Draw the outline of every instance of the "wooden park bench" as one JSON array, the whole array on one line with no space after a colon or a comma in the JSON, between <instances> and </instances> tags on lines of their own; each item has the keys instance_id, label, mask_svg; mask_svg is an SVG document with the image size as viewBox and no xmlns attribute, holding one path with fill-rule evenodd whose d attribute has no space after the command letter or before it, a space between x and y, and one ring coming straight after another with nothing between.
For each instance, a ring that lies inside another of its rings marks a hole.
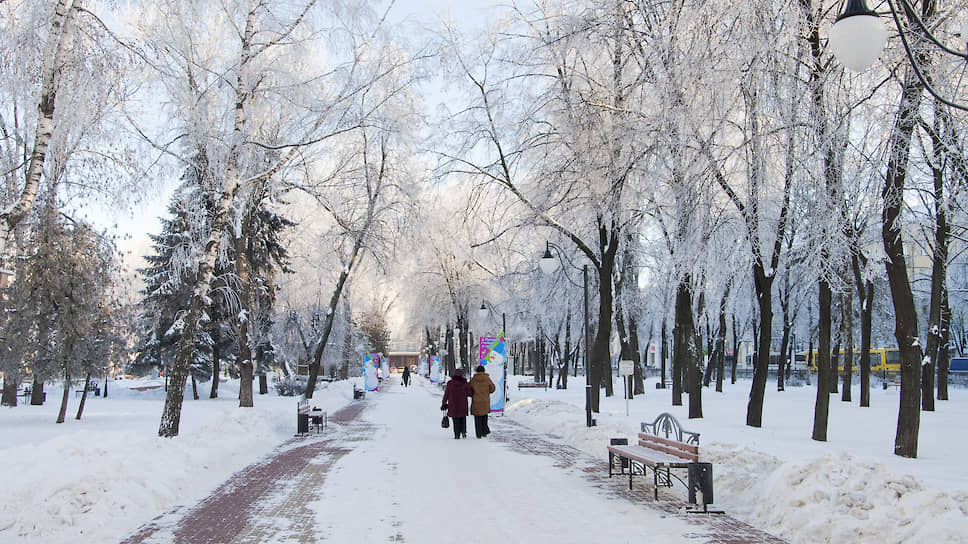
<instances>
[{"instance_id":1,"label":"wooden park bench","mask_svg":"<svg viewBox=\"0 0 968 544\"><path fill-rule=\"evenodd\" d=\"M32 396L32 386L28 385L21 390L18 394L23 397L23 402L26 403L31 400ZM42 403L46 401L46 390L42 394Z\"/></svg>"},{"instance_id":2,"label":"wooden park bench","mask_svg":"<svg viewBox=\"0 0 968 544\"><path fill-rule=\"evenodd\" d=\"M539 388L548 389L548 384L544 381L539 382L533 381L529 382L518 382L518 389L527 388Z\"/></svg>"},{"instance_id":3,"label":"wooden park bench","mask_svg":"<svg viewBox=\"0 0 968 544\"><path fill-rule=\"evenodd\" d=\"M87 391L92 393L96 396L100 396L100 388L98 382L92 380L87 387ZM75 390L75 396L81 396L84 392L84 388L83 386Z\"/></svg>"},{"instance_id":4,"label":"wooden park bench","mask_svg":"<svg viewBox=\"0 0 968 544\"><path fill-rule=\"evenodd\" d=\"M695 504L695 493L697 489L702 492L704 509L706 504L712 503L712 478L711 463L699 463L699 433L684 431L679 423L671 414L661 413L653 423L642 423L637 445L628 445L626 439L613 439L613 445L608 446L609 458L609 478L613 475L616 468L621 475L628 471L630 491L632 487L633 475L647 475L650 470L653 474L654 500L658 501L658 492L660 487L673 487L673 480L677 480L688 489L690 502ZM688 469L689 484L681 476L672 470ZM626 444L616 443L620 440Z\"/></svg>"}]
</instances>

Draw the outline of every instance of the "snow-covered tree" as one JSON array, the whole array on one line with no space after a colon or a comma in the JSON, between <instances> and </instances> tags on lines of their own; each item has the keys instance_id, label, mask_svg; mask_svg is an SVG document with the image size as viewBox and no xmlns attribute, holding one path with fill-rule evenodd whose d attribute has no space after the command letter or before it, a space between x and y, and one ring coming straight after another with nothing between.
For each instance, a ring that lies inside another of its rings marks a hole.
<instances>
[{"instance_id":1,"label":"snow-covered tree","mask_svg":"<svg viewBox=\"0 0 968 544\"><path fill-rule=\"evenodd\" d=\"M128 77L138 73L132 69L131 53L118 44L111 32L95 12L109 7L98 5L89 8L83 0L8 0L0 4L0 167L2 206L0 213L0 254L4 254L12 231L29 213L37 196L56 184L64 191L117 203L137 199L150 184L140 175L136 140L126 138L123 107L138 88Z\"/></svg>"},{"instance_id":2,"label":"snow-covered tree","mask_svg":"<svg viewBox=\"0 0 968 544\"><path fill-rule=\"evenodd\" d=\"M65 418L70 389L79 377L105 376L111 358L120 354L123 343L121 315L116 309L120 306L114 290L118 269L113 243L83 223L70 221L49 204L45 204L28 241L28 251L21 256L5 314L6 356L27 366L39 381L56 378L63 379L64 388L57 422L62 423Z\"/></svg>"}]
</instances>

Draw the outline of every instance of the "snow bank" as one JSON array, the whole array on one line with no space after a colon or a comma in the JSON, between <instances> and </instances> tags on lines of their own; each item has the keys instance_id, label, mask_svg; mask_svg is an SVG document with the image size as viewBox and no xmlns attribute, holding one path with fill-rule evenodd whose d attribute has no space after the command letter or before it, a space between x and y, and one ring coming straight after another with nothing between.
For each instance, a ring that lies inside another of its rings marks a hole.
<instances>
[{"instance_id":1,"label":"snow bank","mask_svg":"<svg viewBox=\"0 0 968 544\"><path fill-rule=\"evenodd\" d=\"M805 461L783 463L774 457L746 449L712 445L704 449L704 458L717 466L716 483L721 505L757 526L766 528L795 542L875 542L880 544L922 542L968 542L966 519L968 515L968 494L943 492L927 488L912 476L895 473L880 463L870 463L850 454L827 454Z\"/></svg>"},{"instance_id":2,"label":"snow bank","mask_svg":"<svg viewBox=\"0 0 968 544\"><path fill-rule=\"evenodd\" d=\"M728 386L725 394L704 391L704 419L688 419L685 406L670 406L670 391L657 390L648 382L645 395L630 400L602 395L597 427L585 428L583 390L515 390L513 377L506 416L537 430L549 433L592 455L605 459L609 437L626 437L633 444L641 421L651 421L661 412L671 412L687 430L701 432L701 459L713 463L716 506L742 520L798 544L818 543L881 544L927 542L968 544L968 492L964 462L968 457L968 436L950 431L962 427L968 418L967 391L954 389L951 400L938 405L938 412L922 414L919 459L900 459L891 450L897 414L897 391L877 391L869 409L831 400L829 442L810 441L814 389L809 387L788 388L784 393L768 390L763 429L744 426L749 381Z\"/></svg>"},{"instance_id":3,"label":"snow bank","mask_svg":"<svg viewBox=\"0 0 968 544\"><path fill-rule=\"evenodd\" d=\"M0 542L42 541L46 544L115 541L176 504L194 504L237 471L253 462L293 435L296 421L296 398L256 395L254 409L238 409L238 383L228 382L220 386L220 399L185 400L178 437L168 440L157 436L164 395L164 389L135 390L146 382L121 381L109 383L109 398L89 397L82 420L73 420L77 404L72 394L66 423L55 425L58 402L49 402L44 406L24 406L0 411L0 456L4 458L3 497L0 507ZM352 397L351 384L333 384L312 403L333 411ZM48 400L56 389L48 387Z\"/></svg>"}]
</instances>

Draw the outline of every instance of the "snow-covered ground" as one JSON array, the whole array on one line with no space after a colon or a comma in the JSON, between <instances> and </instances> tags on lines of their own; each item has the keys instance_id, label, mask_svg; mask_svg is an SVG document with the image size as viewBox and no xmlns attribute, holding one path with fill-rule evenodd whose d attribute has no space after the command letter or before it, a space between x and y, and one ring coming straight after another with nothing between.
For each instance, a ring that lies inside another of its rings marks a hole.
<instances>
[{"instance_id":1,"label":"snow-covered ground","mask_svg":"<svg viewBox=\"0 0 968 544\"><path fill-rule=\"evenodd\" d=\"M832 397L828 443L810 441L815 390L811 387L790 387L781 394L768 387L762 429L744 426L749 381L726 386L725 394L704 390L705 419L688 421L686 407L671 407L671 391L657 391L649 380L645 395L631 400L603 397L597 427L586 428L582 379L569 390L516 389L517 378L510 377L508 417L557 436L603 459L608 437L634 437L640 423L668 410L689 430L701 432L701 457L714 463L716 506L757 526L798 543L968 542L968 434L968 391L953 388L950 401L938 403L936 412L922 414L919 459L901 459L892 454L898 399L896 389L872 391L872 408L862 409ZM176 505L192 505L239 469L266 454L295 431L295 398L257 395L254 409L237 409L237 384L221 383L219 400L185 400L180 437L165 440L156 436L164 394L162 389L132 390L160 382L136 381L110 382L108 398L89 397L83 419L54 425L60 392L49 386L47 405L0 409L0 456L5 470L0 485L0 542L69 543L82 534L88 542L117 542L147 521ZM312 403L332 412L353 399L350 382L326 384ZM557 497L543 499L530 488L528 503L535 508L548 504L548 516L555 516ZM355 520L347 509L346 526L366 526L370 514L362 510ZM69 416L75 413L78 401L71 392ZM422 440L420 433L396 440ZM419 486L422 479L415 477L410 485Z\"/></svg>"},{"instance_id":2,"label":"snow-covered ground","mask_svg":"<svg viewBox=\"0 0 968 544\"><path fill-rule=\"evenodd\" d=\"M88 396L82 420L73 419L80 399L70 392L68 418L64 424L55 424L61 393L57 386L47 386L47 403L43 406L22 405L0 409L0 457L4 471L0 480L0 543L75 543L82 534L86 542L106 543L117 542L145 522L178 504L194 504L234 473L259 458L295 433L296 401L291 397L257 396L254 409L238 409L238 384L231 381L220 384L220 399L208 399L208 383L198 391L202 399L196 402L186 396L177 439L161 439L157 435L165 394L162 380L125 380L108 382L108 398ZM324 385L313 404L333 411L352 399L352 386L347 382ZM131 388L155 387L140 392Z\"/></svg>"},{"instance_id":3,"label":"snow-covered ground","mask_svg":"<svg viewBox=\"0 0 968 544\"><path fill-rule=\"evenodd\" d=\"M671 412L687 430L701 432L701 459L713 463L716 505L734 516L796 543L968 543L968 390L951 388L949 401L936 403L936 412L921 412L918 459L906 459L892 455L898 408L898 389L872 389L870 408L859 408L859 388L852 390L853 403L842 403L839 395L831 395L828 442L811 441L816 386L790 387L778 393L773 382L767 387L762 427L758 429L745 426L750 381L724 385L724 394L706 388L703 392L704 419L688 420L688 406L671 407L671 390L655 390L653 380L648 381L645 394L627 402L622 396L602 399L601 413L596 415L598 426L589 432L586 426L580 387L567 392L535 389L510 390L509 416L537 429L560 435L582 450L605 457L609 437L629 437L632 444L641 421L652 421L660 412Z\"/></svg>"}]
</instances>

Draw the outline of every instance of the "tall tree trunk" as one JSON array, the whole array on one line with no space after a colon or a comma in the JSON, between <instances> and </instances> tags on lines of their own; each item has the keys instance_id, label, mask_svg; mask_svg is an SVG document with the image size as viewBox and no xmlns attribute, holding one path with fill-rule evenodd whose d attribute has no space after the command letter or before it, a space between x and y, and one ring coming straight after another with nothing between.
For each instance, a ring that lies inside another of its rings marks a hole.
<instances>
[{"instance_id":1,"label":"tall tree trunk","mask_svg":"<svg viewBox=\"0 0 968 544\"><path fill-rule=\"evenodd\" d=\"M899 112L890 136L888 165L882 196L883 201L882 218L882 238L886 257L885 265L894 308L895 324L895 335L900 355L900 399L894 453L899 456L911 458L917 457L921 397L920 376L922 354L919 339L916 308L910 286L904 252L901 215L904 204L904 190L909 160L911 138L918 119L923 86L910 70L905 77L900 100Z\"/></svg>"},{"instance_id":2,"label":"tall tree trunk","mask_svg":"<svg viewBox=\"0 0 968 544\"><path fill-rule=\"evenodd\" d=\"M937 365L938 365L937 400L948 400L949 352L948 348L950 340L949 334L950 330L951 312L948 299L948 290L944 288L943 292L941 330L941 345L943 349L939 350Z\"/></svg>"},{"instance_id":3,"label":"tall tree trunk","mask_svg":"<svg viewBox=\"0 0 968 544\"><path fill-rule=\"evenodd\" d=\"M218 390L221 372L221 349L220 345L221 341L220 326L213 323L211 335L213 341L212 356L212 381L210 395L210 399L218 398Z\"/></svg>"},{"instance_id":4,"label":"tall tree trunk","mask_svg":"<svg viewBox=\"0 0 968 544\"><path fill-rule=\"evenodd\" d=\"M663 316L661 328L661 336L660 340L661 344L660 349L661 373L659 385L663 390L666 386L667 367L668 353L667 324L667 318ZM681 406L681 398L679 404Z\"/></svg>"},{"instance_id":5,"label":"tall tree trunk","mask_svg":"<svg viewBox=\"0 0 968 544\"><path fill-rule=\"evenodd\" d=\"M715 391L719 392L723 392L723 383L725 360L725 345L727 330L726 312L727 306L727 301L730 288L730 283L728 282L720 302L718 318L718 329L716 337L716 381Z\"/></svg>"},{"instance_id":6,"label":"tall tree trunk","mask_svg":"<svg viewBox=\"0 0 968 544\"><path fill-rule=\"evenodd\" d=\"M5 372L2 391L2 401L0 401L0 405L14 407L18 405L17 389L18 385L16 381L9 379Z\"/></svg>"},{"instance_id":7,"label":"tall tree trunk","mask_svg":"<svg viewBox=\"0 0 968 544\"><path fill-rule=\"evenodd\" d=\"M851 395L853 368L853 303L852 290L849 285L842 295L842 319L841 323L842 337L844 341L844 357L842 379L843 380L841 398L842 402L851 402Z\"/></svg>"},{"instance_id":8,"label":"tall tree trunk","mask_svg":"<svg viewBox=\"0 0 968 544\"><path fill-rule=\"evenodd\" d=\"M84 380L83 385L83 389L80 402L76 413L75 420L81 420L82 416L88 394L90 383L91 374L87 373Z\"/></svg>"},{"instance_id":9,"label":"tall tree trunk","mask_svg":"<svg viewBox=\"0 0 968 544\"><path fill-rule=\"evenodd\" d=\"M807 385L810 385L810 373L814 368L818 368L817 362L815 358L815 353L813 347L813 335L811 329L808 333L808 343L807 364L806 381ZM810 326L812 330L812 316L810 319Z\"/></svg>"},{"instance_id":10,"label":"tall tree trunk","mask_svg":"<svg viewBox=\"0 0 968 544\"><path fill-rule=\"evenodd\" d=\"M643 364L640 356L641 350L639 342L638 325L637 320L633 317L629 317L629 328L630 348L634 365L633 368L633 394L639 395L644 394L643 369L642 371Z\"/></svg>"},{"instance_id":11,"label":"tall tree trunk","mask_svg":"<svg viewBox=\"0 0 968 544\"><path fill-rule=\"evenodd\" d=\"M683 380L684 374L682 370L685 364L685 346L682 342L682 333L681 326L679 322L685 312L680 313L678 295L679 291L684 289L681 283L677 289L676 303L674 317L674 323L672 333L672 353L671 368L672 402L673 406L682 406Z\"/></svg>"},{"instance_id":12,"label":"tall tree trunk","mask_svg":"<svg viewBox=\"0 0 968 544\"><path fill-rule=\"evenodd\" d=\"M610 348L613 314L613 300L612 281L616 256L619 245L619 239L620 233L614 225L610 228L600 223L599 228L599 246L601 253L598 270L599 309L597 329L591 355L591 384L592 388L591 405L592 412L599 413L599 406L600 390L604 380L606 388L606 396L612 396L610 364Z\"/></svg>"},{"instance_id":13,"label":"tall tree trunk","mask_svg":"<svg viewBox=\"0 0 968 544\"><path fill-rule=\"evenodd\" d=\"M739 348L740 344L739 339L739 333L735 314L731 314L732 320L733 341L732 345L733 351L733 360L731 366L731 384L735 384L737 380L736 372L739 358Z\"/></svg>"},{"instance_id":14,"label":"tall tree trunk","mask_svg":"<svg viewBox=\"0 0 968 544\"><path fill-rule=\"evenodd\" d=\"M944 173L945 155L942 129L943 106L936 100L933 130L931 134L934 160L932 165L933 179L935 216L931 289L928 325L928 336L925 351L926 356L921 367L921 406L923 411L934 411L934 381L936 365L942 351L947 352L947 343L942 343L941 338L943 333L942 316L942 309L946 286L949 235L950 231L947 220L947 207L944 191Z\"/></svg>"},{"instance_id":15,"label":"tall tree trunk","mask_svg":"<svg viewBox=\"0 0 968 544\"><path fill-rule=\"evenodd\" d=\"M619 278L615 285L615 296L616 300L615 317L615 325L619 339L619 360L626 360L633 361L633 376L638 364L638 355L637 334L634 340L634 347L633 344L633 334L632 329L635 325L634 319L630 317L628 327L627 325L622 293L626 282L630 280L630 276L627 271L627 267L623 267L623 271L619 274ZM623 377L623 387L626 378Z\"/></svg>"},{"instance_id":16,"label":"tall tree trunk","mask_svg":"<svg viewBox=\"0 0 968 544\"><path fill-rule=\"evenodd\" d=\"M702 418L702 414L700 364L696 342L692 301L691 280L687 274L681 280L677 288L675 309L676 315L676 325L674 329L674 367L685 369L686 383L686 391L689 395L689 418ZM676 387L674 378L674 392Z\"/></svg>"},{"instance_id":17,"label":"tall tree trunk","mask_svg":"<svg viewBox=\"0 0 968 544\"><path fill-rule=\"evenodd\" d=\"M828 374L830 370L830 351L832 290L828 281L822 277L819 281L818 294L819 313L818 318L818 344L816 362L816 367L818 372L814 419L812 439L816 441L826 441L829 415L829 397L830 391Z\"/></svg>"},{"instance_id":18,"label":"tall tree trunk","mask_svg":"<svg viewBox=\"0 0 968 544\"><path fill-rule=\"evenodd\" d=\"M565 338L565 343L563 357L563 365L560 373L559 374L559 381L562 389L567 389L568 376L569 370L569 365L571 361L571 317L570 306L566 313Z\"/></svg>"},{"instance_id":19,"label":"tall tree trunk","mask_svg":"<svg viewBox=\"0 0 968 544\"><path fill-rule=\"evenodd\" d=\"M340 272L337 282L330 299L320 338L316 345L309 368L309 378L304 398L311 399L314 393L315 385L319 375L323 354L331 333L338 303L361 250L363 246L363 239L371 224L373 208L376 200L371 200L368 215L369 219L365 227L358 233L349 257ZM448 328L448 338L450 342L449 355L453 354L452 336ZM448 369L448 375L453 372L452 362Z\"/></svg>"},{"instance_id":20,"label":"tall tree trunk","mask_svg":"<svg viewBox=\"0 0 968 544\"><path fill-rule=\"evenodd\" d=\"M193 399L195 400L199 400L199 396L198 392L197 381L196 377L193 372L191 376L192 389Z\"/></svg>"},{"instance_id":21,"label":"tall tree trunk","mask_svg":"<svg viewBox=\"0 0 968 544\"><path fill-rule=\"evenodd\" d=\"M246 241L249 227L250 219L244 218L240 229L233 238L235 254L236 273L241 292L240 296L242 308L236 323L236 331L238 358L238 366L240 371L239 400L239 407L254 407L253 388L253 379L254 365L252 345L249 328L251 319L254 314L254 299L252 291L252 281L250 272L249 253Z\"/></svg>"},{"instance_id":22,"label":"tall tree trunk","mask_svg":"<svg viewBox=\"0 0 968 544\"><path fill-rule=\"evenodd\" d=\"M830 368L828 374L828 385L830 393L838 393L839 389L838 376L841 368L840 357L843 327L843 323L841 318L834 336L834 344L832 348ZM843 310L841 306L840 310Z\"/></svg>"},{"instance_id":23,"label":"tall tree trunk","mask_svg":"<svg viewBox=\"0 0 968 544\"><path fill-rule=\"evenodd\" d=\"M454 328L448 324L445 330L445 339L446 353L444 358L445 360L445 365L448 377L452 375L456 369L456 359L457 355L455 350L454 339Z\"/></svg>"},{"instance_id":24,"label":"tall tree trunk","mask_svg":"<svg viewBox=\"0 0 968 544\"><path fill-rule=\"evenodd\" d=\"M36 376L35 376L31 392L31 396L30 405L43 405L45 397L44 386L44 380Z\"/></svg>"},{"instance_id":25,"label":"tall tree trunk","mask_svg":"<svg viewBox=\"0 0 968 544\"><path fill-rule=\"evenodd\" d=\"M753 267L754 282L760 317L757 352L751 389L747 411L747 425L753 427L762 427L762 420L763 404L767 380L771 346L773 313L772 304L772 286L773 276L767 275L761 263L757 261Z\"/></svg>"},{"instance_id":26,"label":"tall tree trunk","mask_svg":"<svg viewBox=\"0 0 968 544\"><path fill-rule=\"evenodd\" d=\"M45 165L48 148L53 135L55 106L59 75L64 64L62 54L70 37L70 28L76 12L83 8L81 0L58 0L55 6L50 28L42 58L40 97L33 149L31 152L24 186L15 202L0 212L0 256L5 254L9 237L19 222L27 215L37 195Z\"/></svg>"},{"instance_id":27,"label":"tall tree trunk","mask_svg":"<svg viewBox=\"0 0 968 544\"><path fill-rule=\"evenodd\" d=\"M56 421L56 423L65 423L67 407L69 399L69 395L71 384L71 377L69 371L65 371L65 375L61 403Z\"/></svg>"},{"instance_id":28,"label":"tall tree trunk","mask_svg":"<svg viewBox=\"0 0 968 544\"><path fill-rule=\"evenodd\" d=\"M857 251L853 251L852 266L854 274L854 282L857 289L858 298L861 302L861 343L860 366L860 407L870 407L870 356L872 325L872 315L874 292L872 281L864 279L861 272L861 265L866 269L867 263L866 258L859 255Z\"/></svg>"},{"instance_id":29,"label":"tall tree trunk","mask_svg":"<svg viewBox=\"0 0 968 544\"><path fill-rule=\"evenodd\" d=\"M470 375L471 365L469 357L469 348L467 339L468 325L467 315L462 312L458 312L457 319L457 325L456 330L460 331L458 335L458 343L460 366L465 369L465 372L468 372L468 378Z\"/></svg>"},{"instance_id":30,"label":"tall tree trunk","mask_svg":"<svg viewBox=\"0 0 968 544\"><path fill-rule=\"evenodd\" d=\"M784 322L782 328L781 342L778 359L777 372L777 391L785 391L784 376L784 370L787 364L788 349L790 342L790 334L792 326L789 322L786 321L786 312L784 312Z\"/></svg>"},{"instance_id":31,"label":"tall tree trunk","mask_svg":"<svg viewBox=\"0 0 968 544\"><path fill-rule=\"evenodd\" d=\"M158 434L162 437L173 437L178 435L184 392L194 350L195 339L210 290L220 241L228 223L229 213L240 187L240 155L242 150L245 119L245 106L248 101L248 85L244 82L245 68L252 59L251 47L256 19L256 9L249 9L242 38L239 67L237 74L233 129L229 151L229 158L213 212L207 240L196 270L196 282L185 319L185 323L170 373L169 384Z\"/></svg>"}]
</instances>

